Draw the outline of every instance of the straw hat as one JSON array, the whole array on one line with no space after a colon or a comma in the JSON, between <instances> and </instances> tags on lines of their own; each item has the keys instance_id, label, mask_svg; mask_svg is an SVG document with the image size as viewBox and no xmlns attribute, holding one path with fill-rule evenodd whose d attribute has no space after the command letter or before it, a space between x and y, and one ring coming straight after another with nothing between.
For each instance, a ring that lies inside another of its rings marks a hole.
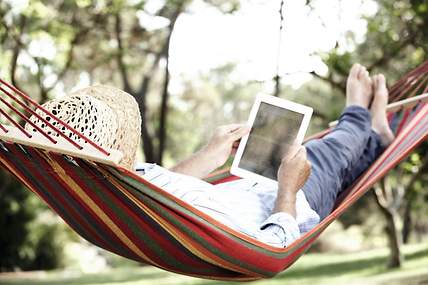
<instances>
[{"instance_id":1,"label":"straw hat","mask_svg":"<svg viewBox=\"0 0 428 285\"><path fill-rule=\"evenodd\" d=\"M123 91L113 87L100 85L84 88L62 98L51 100L42 105L45 108L60 119L102 147L121 151L123 154L123 158L120 164L129 169L133 169L136 157L136 153L140 142L141 130L141 118L138 105L133 96ZM79 143L84 144L85 142L70 131L39 110L35 111L53 125L63 131L63 133ZM59 135L43 122L34 116L29 119L49 134L49 135L58 137ZM27 124L25 129L34 131L31 125Z\"/></svg>"}]
</instances>

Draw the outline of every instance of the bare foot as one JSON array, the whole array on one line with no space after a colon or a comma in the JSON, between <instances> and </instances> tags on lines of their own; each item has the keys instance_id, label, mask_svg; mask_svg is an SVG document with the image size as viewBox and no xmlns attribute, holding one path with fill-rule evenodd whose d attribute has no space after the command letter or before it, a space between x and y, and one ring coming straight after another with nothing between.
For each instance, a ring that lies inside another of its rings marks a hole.
<instances>
[{"instance_id":1,"label":"bare foot","mask_svg":"<svg viewBox=\"0 0 428 285\"><path fill-rule=\"evenodd\" d=\"M386 113L386 108L388 101L388 91L386 85L385 77L382 74L373 76L372 81L373 82L374 98L370 110L372 118L372 128L375 132L379 134L383 146L387 146L392 143L394 139L394 135L388 123Z\"/></svg>"},{"instance_id":2,"label":"bare foot","mask_svg":"<svg viewBox=\"0 0 428 285\"><path fill-rule=\"evenodd\" d=\"M365 67L359 64L354 64L350 71L347 81L346 92L346 106L355 105L362 106L360 107L368 108L372 97L372 84L371 79L368 72Z\"/></svg>"}]
</instances>

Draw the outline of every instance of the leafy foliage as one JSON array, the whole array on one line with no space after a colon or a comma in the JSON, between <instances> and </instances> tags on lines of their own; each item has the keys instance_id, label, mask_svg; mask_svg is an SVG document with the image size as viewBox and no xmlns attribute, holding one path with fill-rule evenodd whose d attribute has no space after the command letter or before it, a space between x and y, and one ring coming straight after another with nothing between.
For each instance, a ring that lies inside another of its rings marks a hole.
<instances>
[{"instance_id":1,"label":"leafy foliage","mask_svg":"<svg viewBox=\"0 0 428 285\"><path fill-rule=\"evenodd\" d=\"M0 172L0 180L2 184L0 191L0 227L2 231L0 235L0 271L8 271L17 269L30 270L49 269L56 268L62 265L62 243L68 240L70 235L70 230L64 231L63 225L58 225L57 221L37 197L34 196L17 181L7 173L2 170ZM49 224L45 223L48 220L54 220ZM46 219L37 219L42 216Z\"/></svg>"}]
</instances>

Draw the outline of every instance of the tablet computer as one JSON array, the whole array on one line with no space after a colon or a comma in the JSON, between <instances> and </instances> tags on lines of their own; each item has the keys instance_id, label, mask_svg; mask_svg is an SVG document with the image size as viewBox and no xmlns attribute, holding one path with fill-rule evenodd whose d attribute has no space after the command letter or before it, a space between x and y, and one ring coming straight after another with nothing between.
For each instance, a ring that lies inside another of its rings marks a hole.
<instances>
[{"instance_id":1,"label":"tablet computer","mask_svg":"<svg viewBox=\"0 0 428 285\"><path fill-rule=\"evenodd\" d=\"M267 95L258 95L252 108L249 117L248 124L251 128L250 133L242 138L238 147L231 169L231 174L244 178L249 178L256 182L277 183L277 173L282 159L289 149L293 142L302 143L310 121L313 112L312 108L300 104L276 97Z\"/></svg>"}]
</instances>

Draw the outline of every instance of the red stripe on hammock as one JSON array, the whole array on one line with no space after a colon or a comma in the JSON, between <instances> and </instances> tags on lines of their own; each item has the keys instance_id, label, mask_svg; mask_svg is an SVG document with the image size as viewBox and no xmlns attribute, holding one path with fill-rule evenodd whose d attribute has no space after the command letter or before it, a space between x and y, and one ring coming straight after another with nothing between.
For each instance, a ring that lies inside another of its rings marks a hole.
<instances>
[{"instance_id":1,"label":"red stripe on hammock","mask_svg":"<svg viewBox=\"0 0 428 285\"><path fill-rule=\"evenodd\" d=\"M288 257L282 258L278 258L266 256L260 253L256 253L252 252L248 253L248 248L241 248L242 246L240 242L237 249L236 244L225 247L225 242L224 233L220 233L218 240L222 243L223 249L220 250L223 252L231 252L231 249L236 252L237 258L242 260L242 256L246 256L246 261L248 254L252 254L259 261L258 266L261 268L268 263L272 266L276 267L269 270L277 272L281 267L285 259L292 260L293 252ZM216 231L213 233L211 229L207 228L203 225L199 224L196 229L197 232L208 232L212 235L217 235ZM180 220L180 223L188 225L188 220L192 220L192 218L181 213L180 212L180 217L175 217L175 219ZM291 246L285 249L275 248L277 250L273 250L273 252L283 252L281 253L291 252L291 250L297 250L296 246ZM221 229L228 231L228 227L224 226L220 226ZM264 245L259 246L266 249L271 247ZM209 217L207 220L211 223L215 223ZM298 243L303 241L301 239L295 244L300 246L302 246ZM185 216L185 220L181 220L181 216ZM268 262L267 263L267 258L274 259ZM306 235L301 238L304 239L308 237L308 235ZM314 230L316 231L320 231L320 227ZM232 240L228 240L228 242L235 242ZM239 236L240 235L232 234L235 236ZM205 236L204 239L208 239ZM191 221L194 223L196 221Z\"/></svg>"},{"instance_id":2,"label":"red stripe on hammock","mask_svg":"<svg viewBox=\"0 0 428 285\"><path fill-rule=\"evenodd\" d=\"M89 196L96 205L117 225L117 218L115 214L105 207L104 203L93 194L92 191L85 191L85 189L91 189L70 166L70 163L62 159L61 155L57 154L51 154L51 158L52 158L66 171L66 175L70 177L84 192L88 196ZM99 223L98 225L104 228L106 233L118 243L122 247L128 249L128 246L118 237L114 233L104 221L97 215L95 211L90 208L91 207L84 202L75 191L68 186L67 188L72 191L70 193L76 200L80 201L81 206L85 208L91 215L96 217ZM141 260L140 256L132 251L129 252L133 255L135 260Z\"/></svg>"},{"instance_id":3,"label":"red stripe on hammock","mask_svg":"<svg viewBox=\"0 0 428 285\"><path fill-rule=\"evenodd\" d=\"M216 185L219 184L233 181L241 179L240 177L232 175L231 174L230 176L217 180L211 183L212 185Z\"/></svg>"},{"instance_id":4,"label":"red stripe on hammock","mask_svg":"<svg viewBox=\"0 0 428 285\"><path fill-rule=\"evenodd\" d=\"M93 210L88 206L83 201L75 192L75 191L63 181L61 176L54 170L53 171L57 181L65 187L63 189L71 196L73 197L75 201L79 204L82 209L86 210L87 213L97 221L100 227L103 223ZM121 244L121 241L116 236L111 234L107 227L104 226L104 233L107 233L107 239L111 240L113 244ZM55 160L62 168L65 163L61 156L61 155L50 153L50 159ZM137 256L132 253L133 252L129 252L125 255L130 258L134 258ZM111 251L118 252L117 249L112 248ZM77 184L81 185L74 180ZM127 248L125 245L123 248ZM124 255L127 252L123 252ZM69 173L65 174L68 175Z\"/></svg>"},{"instance_id":5,"label":"red stripe on hammock","mask_svg":"<svg viewBox=\"0 0 428 285\"><path fill-rule=\"evenodd\" d=\"M38 157L40 161L46 169L51 169L50 175L52 175L58 183L62 185L64 190L68 192L68 186L62 181L54 170L46 162L36 151L29 149L28 151L33 158ZM45 175L43 173L39 173L37 176L40 181L43 182L44 186L47 191L52 193L56 193L56 188L49 186L45 179ZM100 243L100 246L109 250L113 250L113 248L105 243L102 239L91 239L97 241L97 244ZM59 199L63 202L62 206L70 210L69 212L75 212L72 208L68 207L67 201L60 198L60 195L55 195L55 199ZM38 173L38 167L34 166L30 163L24 165L33 173ZM14 153L21 158L21 161L25 161L25 158L18 149ZM80 224L82 226L91 233L95 233L95 236L99 236L98 235L95 230L94 232L91 227L85 227L84 225ZM43 191L38 191L34 187L33 192L46 197ZM76 216L72 215L79 220L82 220L78 215ZM73 228L69 222L65 219L62 219ZM49 201L49 198L45 198L44 201ZM61 213L61 212L58 208L56 212ZM93 213L91 216L94 217ZM54 206L48 203L49 205Z\"/></svg>"},{"instance_id":6,"label":"red stripe on hammock","mask_svg":"<svg viewBox=\"0 0 428 285\"><path fill-rule=\"evenodd\" d=\"M95 179L95 182L102 188L106 188L105 192L112 200L115 199L120 202L117 205L125 212L130 216L133 217L133 221L143 229L143 232L148 233L155 241L159 242L166 252L172 252L177 249L164 239L164 237L159 233L154 230L151 226L147 224L139 218L137 214L132 211L130 207L126 207L126 203L121 200L122 198L115 195L110 190L108 186L106 186L104 181L100 181L99 179ZM201 263L196 263L194 259L190 259L188 256L184 255L180 252L178 259L182 260L187 264L191 266L197 266ZM84 163L78 164L88 172L92 173L94 177L100 176ZM135 240L139 240L139 237L135 236ZM134 197L131 192L129 194ZM141 241L139 241L139 242L142 247ZM131 200L130 203L134 203ZM149 216L148 219L152 219ZM156 256L153 253L152 256ZM140 209L142 212L144 211ZM135 197L137 199L139 198Z\"/></svg>"},{"instance_id":7,"label":"red stripe on hammock","mask_svg":"<svg viewBox=\"0 0 428 285\"><path fill-rule=\"evenodd\" d=\"M53 187L49 187L48 184L45 184L47 191L51 192L56 198L60 199L60 201L65 208L68 209L72 217L80 221L80 225L88 232L92 235L86 237L92 241L97 241L101 247L111 251L114 249L104 239L102 233L98 233L95 226L90 224L86 221L84 213L78 211L78 210L68 206L69 203L66 199L68 198L62 198L61 191L60 189L56 189ZM53 168L46 161L39 153L37 150L33 150L29 149L30 155L34 157L38 155L38 159L45 169L51 169L50 174L55 177L55 181L61 185L64 192L72 199L82 208L81 211L85 209L79 201L73 196L73 192L69 192L69 188ZM36 167L32 169L37 173L38 169ZM38 177L42 177L44 173L39 173ZM67 221L64 217L63 220L67 222Z\"/></svg>"},{"instance_id":8,"label":"red stripe on hammock","mask_svg":"<svg viewBox=\"0 0 428 285\"><path fill-rule=\"evenodd\" d=\"M400 123L397 128L396 134L400 134L401 131L406 124L407 122L407 118L408 118L410 114L410 110L406 110L403 114L403 117L401 121L400 122Z\"/></svg>"},{"instance_id":9,"label":"red stripe on hammock","mask_svg":"<svg viewBox=\"0 0 428 285\"><path fill-rule=\"evenodd\" d=\"M233 258L249 263L256 267L261 268L266 271L277 271L271 269L272 264L274 263L278 264L278 258L268 256L250 249L240 242L230 239L227 240L227 245L225 242L225 233L213 228L213 226L219 227L222 230L231 231L235 233L231 234L236 237L244 236L244 240L251 240L251 243L262 244L254 239L230 229L216 221L212 218L194 208L188 204L173 197L166 191L152 185L140 177L132 173L133 176L144 184L149 184L153 191L154 190L158 189L161 194L166 197L171 196L172 200L195 214L199 214L201 218L202 218L210 223L208 226L196 219L181 212L177 212L173 209L165 206L169 213L180 224L185 226L193 232L197 232L201 238L209 243L212 247L221 252L226 252ZM193 241L193 246L214 260L218 259L219 257L206 249L198 243ZM179 229L178 230L185 236L193 240L193 237L189 236ZM279 252L285 252L284 249L276 248L271 247ZM259 260L261 255L263 256L263 260ZM228 261L222 260L223 263ZM245 257L245 261L243 260L243 256ZM162 215L162 212L157 214ZM266 262L267 258L269 262Z\"/></svg>"},{"instance_id":10,"label":"red stripe on hammock","mask_svg":"<svg viewBox=\"0 0 428 285\"><path fill-rule=\"evenodd\" d=\"M25 184L28 184L30 190L44 200L51 210L58 214L62 213L62 210L53 204L49 202L50 198L42 191L37 191L38 187L35 186L32 181L28 178L26 174L22 172L17 168L10 166L11 167L24 178L17 178ZM72 208L66 206L67 202L60 198L61 202L64 202L64 208L70 212L74 212ZM69 223L67 219L63 218L64 221L73 229L77 232L81 232L79 230L70 223ZM101 242L96 244L108 250L112 249ZM28 165L24 163L25 166L29 169L37 171L37 168ZM16 149L13 153L18 156L20 156L19 152L21 152L21 150ZM39 178L43 184L44 180L43 175L42 174ZM0 156L7 160L7 158L0 153ZM50 187L48 191L52 191L54 189ZM48 188L46 183L43 185ZM20 161L25 161L24 159ZM80 218L77 219L80 221ZM55 197L58 198L58 196Z\"/></svg>"}]
</instances>

